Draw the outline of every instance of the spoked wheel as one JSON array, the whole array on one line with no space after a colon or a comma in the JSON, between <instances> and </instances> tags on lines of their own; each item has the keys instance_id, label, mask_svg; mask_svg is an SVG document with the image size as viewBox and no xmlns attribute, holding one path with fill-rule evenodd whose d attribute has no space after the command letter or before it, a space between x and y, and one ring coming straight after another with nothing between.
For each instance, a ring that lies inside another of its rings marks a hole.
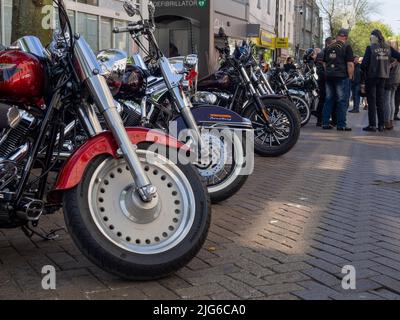
<instances>
[{"instance_id":1,"label":"spoked wheel","mask_svg":"<svg viewBox=\"0 0 400 320\"><path fill-rule=\"evenodd\" d=\"M264 101L269 117L270 127L268 124L263 114L258 110L254 104L250 105L245 111L243 116L251 120L255 131L254 134L255 151L258 155L268 157L276 157L288 153L296 144L300 135L300 127L301 129L299 113L292 103L282 100L268 100L270 99Z\"/></svg>"},{"instance_id":2,"label":"spoked wheel","mask_svg":"<svg viewBox=\"0 0 400 320\"><path fill-rule=\"evenodd\" d=\"M309 104L303 99L301 97L293 95L291 98L293 102L293 103L299 112L300 113L301 121L301 126L303 127L307 125L311 118L311 112Z\"/></svg>"},{"instance_id":3,"label":"spoked wheel","mask_svg":"<svg viewBox=\"0 0 400 320\"><path fill-rule=\"evenodd\" d=\"M220 131L202 132L202 138L204 143L209 146L209 159L202 164L197 165L200 175L207 186L212 202L217 203L225 200L231 197L239 191L246 181L249 175L245 173L246 168L245 149L244 144L234 131L229 137L217 134Z\"/></svg>"},{"instance_id":4,"label":"spoked wheel","mask_svg":"<svg viewBox=\"0 0 400 320\"><path fill-rule=\"evenodd\" d=\"M142 202L137 194L129 168L124 159L118 160L103 156L96 159L90 164L80 185L65 194L64 209L67 226L76 244L89 259L102 268L126 279L145 280L164 277L186 265L199 251L206 238L210 222L210 210L207 192L195 168L190 165L176 165L163 157L141 149L138 154L151 182L158 190L157 196L149 203ZM147 160L151 158L151 163Z\"/></svg>"}]
</instances>

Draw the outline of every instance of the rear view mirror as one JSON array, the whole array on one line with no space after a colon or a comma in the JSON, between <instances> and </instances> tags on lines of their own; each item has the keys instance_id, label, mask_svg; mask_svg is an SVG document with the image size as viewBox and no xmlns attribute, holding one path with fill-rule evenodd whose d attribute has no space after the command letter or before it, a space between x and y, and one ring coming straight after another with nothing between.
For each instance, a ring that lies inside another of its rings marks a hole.
<instances>
[{"instance_id":1,"label":"rear view mirror","mask_svg":"<svg viewBox=\"0 0 400 320\"><path fill-rule=\"evenodd\" d=\"M136 14L140 13L133 3L132 2L127 0L128 1L125 1L123 6L126 12L130 17L134 17Z\"/></svg>"}]
</instances>

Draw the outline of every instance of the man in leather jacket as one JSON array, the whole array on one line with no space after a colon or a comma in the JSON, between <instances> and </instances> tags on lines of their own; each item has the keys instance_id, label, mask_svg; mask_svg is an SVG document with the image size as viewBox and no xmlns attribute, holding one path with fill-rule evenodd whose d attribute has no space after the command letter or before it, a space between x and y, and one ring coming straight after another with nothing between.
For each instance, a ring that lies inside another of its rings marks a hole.
<instances>
[{"instance_id":1,"label":"man in leather jacket","mask_svg":"<svg viewBox=\"0 0 400 320\"><path fill-rule=\"evenodd\" d=\"M349 31L346 29L341 29L338 34L335 42L333 43L325 49L324 60L326 75L326 99L323 111L323 130L333 129L333 127L330 123L332 108L337 100L337 131L352 131L347 125L347 113L349 97L350 81L353 77L354 69L354 59L352 47L346 42L348 41Z\"/></svg>"},{"instance_id":2,"label":"man in leather jacket","mask_svg":"<svg viewBox=\"0 0 400 320\"><path fill-rule=\"evenodd\" d=\"M383 132L385 127L384 118L384 106L385 88L386 82L389 78L390 74L390 57L400 61L400 53L385 43L385 40L380 30L374 30L371 34L371 45L366 48L364 58L361 66L366 75L366 80L367 94L369 109L369 125L362 130L375 133L377 129L377 116L378 118L378 131Z\"/></svg>"}]
</instances>

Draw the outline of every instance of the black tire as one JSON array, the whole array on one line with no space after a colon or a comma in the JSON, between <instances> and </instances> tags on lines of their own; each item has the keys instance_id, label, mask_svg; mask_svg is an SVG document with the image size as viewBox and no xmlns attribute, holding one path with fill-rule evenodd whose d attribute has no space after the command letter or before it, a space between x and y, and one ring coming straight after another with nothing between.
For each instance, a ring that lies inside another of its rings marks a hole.
<instances>
[{"instance_id":1,"label":"black tire","mask_svg":"<svg viewBox=\"0 0 400 320\"><path fill-rule=\"evenodd\" d=\"M211 200L213 204L217 204L221 202L225 201L232 197L241 190L241 189L244 185L248 179L249 176L243 172L241 174L237 175L234 181L233 181L226 187L223 190L215 192L209 192ZM243 151L247 149L246 148L244 141L241 147ZM250 165L247 163L242 166L243 170L246 165Z\"/></svg>"},{"instance_id":2,"label":"black tire","mask_svg":"<svg viewBox=\"0 0 400 320\"><path fill-rule=\"evenodd\" d=\"M283 143L271 146L264 143L255 137L254 146L256 154L263 157L279 157L289 152L297 143L300 137L301 123L300 115L294 104L285 99L264 99L263 101L266 107L270 110L275 110L284 114L287 118L290 130L288 137ZM264 117L258 113L257 108L255 104L250 104L245 110L243 114L244 117L250 119L253 123L254 128L256 131L257 127L252 118L257 115Z\"/></svg>"},{"instance_id":3,"label":"black tire","mask_svg":"<svg viewBox=\"0 0 400 320\"><path fill-rule=\"evenodd\" d=\"M124 279L144 281L157 279L165 277L179 270L192 260L202 247L207 237L211 219L211 213L210 200L205 187L195 167L191 165L178 165L179 169L185 174L195 196L195 211L194 220L189 232L175 247L161 253L148 255L135 253L124 249L116 245L107 239L96 225L89 208L88 193L89 184L94 173L100 164L106 160L108 156L100 156L91 162L87 168L81 183L75 188L64 193L64 214L67 227L75 243L85 256L96 265L108 272L116 275Z\"/></svg>"},{"instance_id":4,"label":"black tire","mask_svg":"<svg viewBox=\"0 0 400 320\"><path fill-rule=\"evenodd\" d=\"M212 193L210 195L211 201L213 204L217 204L221 202L225 201L232 197L241 190L241 189L247 181L249 176L245 175L241 175L243 176L239 176L235 179L234 183L230 184L229 188L225 188L223 191Z\"/></svg>"},{"instance_id":5,"label":"black tire","mask_svg":"<svg viewBox=\"0 0 400 320\"><path fill-rule=\"evenodd\" d=\"M293 103L298 110L300 114L301 122L301 127L302 127L306 126L309 122L311 118L312 115L310 107L308 103L302 98L298 96L294 95L295 96L291 96Z\"/></svg>"}]
</instances>

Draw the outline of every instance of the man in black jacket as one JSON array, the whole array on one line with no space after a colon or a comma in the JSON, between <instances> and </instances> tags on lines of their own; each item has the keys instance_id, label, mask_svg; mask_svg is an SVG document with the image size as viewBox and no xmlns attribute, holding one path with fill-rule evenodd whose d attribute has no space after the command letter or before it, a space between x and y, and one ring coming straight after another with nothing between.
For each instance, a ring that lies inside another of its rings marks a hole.
<instances>
[{"instance_id":1,"label":"man in black jacket","mask_svg":"<svg viewBox=\"0 0 400 320\"><path fill-rule=\"evenodd\" d=\"M354 69L354 58L353 51L350 45L347 44L349 33L348 29L341 29L338 34L335 42L325 49L324 60L326 72L326 99L323 111L323 129L333 129L332 125L330 125L330 120L333 106L337 101L337 131L352 131L347 125L347 113L349 97L349 91L350 81L353 77Z\"/></svg>"},{"instance_id":2,"label":"man in black jacket","mask_svg":"<svg viewBox=\"0 0 400 320\"><path fill-rule=\"evenodd\" d=\"M384 118L384 103L385 85L390 73L390 59L391 57L400 61L400 53L385 43L385 40L380 30L374 30L371 34L371 45L367 47L361 67L366 74L366 82L368 105L369 125L362 130L375 133L377 129L377 115L378 117L378 131L383 132L385 127Z\"/></svg>"}]
</instances>

